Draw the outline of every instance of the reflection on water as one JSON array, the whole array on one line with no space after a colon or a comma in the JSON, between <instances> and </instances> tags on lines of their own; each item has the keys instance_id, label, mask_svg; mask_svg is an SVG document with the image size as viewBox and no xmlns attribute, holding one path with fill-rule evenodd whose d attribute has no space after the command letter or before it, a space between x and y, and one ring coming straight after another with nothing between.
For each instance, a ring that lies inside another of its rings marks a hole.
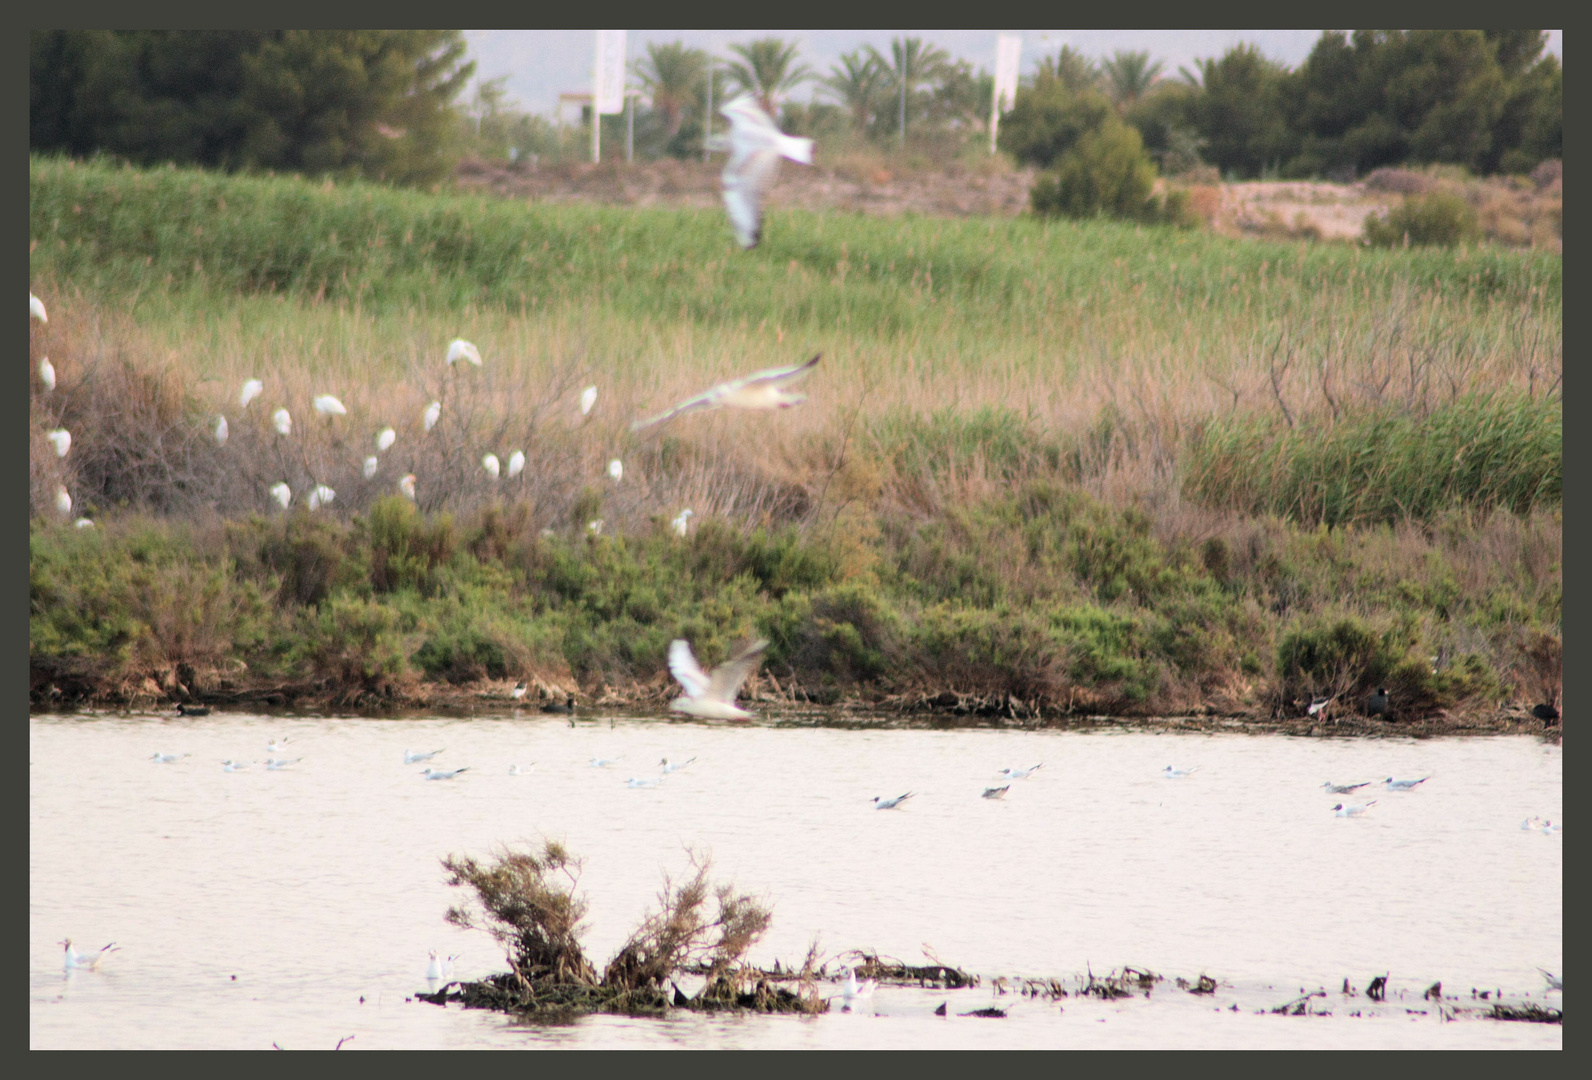
<instances>
[{"instance_id":1,"label":"reflection on water","mask_svg":"<svg viewBox=\"0 0 1592 1080\"><path fill-rule=\"evenodd\" d=\"M1267 736L1060 732L847 730L622 720L569 726L567 719L291 719L221 715L197 719L39 717L30 721L30 1044L35 1047L329 1047L352 1033L348 1048L514 1046L918 1047L931 1046L1562 1046L1558 1025L1441 1021L1419 996L1435 980L1469 1004L1472 986L1546 1002L1539 966L1562 974L1562 837L1520 830L1528 816L1562 819L1562 749L1524 738L1329 740ZM461 897L442 883L441 856L557 837L586 860L580 884L590 901L588 951L600 968L653 901L664 872L682 869L687 845L713 853L717 875L772 901L775 923L753 960L798 962L815 934L828 955L858 946L920 964L925 943L944 960L985 976L1070 976L1128 965L1222 984L1208 999L1161 986L1150 1000L1011 1001L1007 1020L956 1017L995 1000L989 986L951 993L880 987L870 1016L591 1018L561 1028L518 1024L503 1016L404 1001L424 984L428 949L458 954L456 977L475 978L506 967L488 936L447 927L442 913ZM1392 995L1378 1017L1353 1019L1337 988L1387 972ZM102 970L62 977L60 939L69 935L82 947L121 944ZM1255 1015L1321 986L1334 1018ZM285 769L224 772L222 759L261 762L269 756L303 758ZM660 776L660 759L698 759L651 788L626 783ZM1364 817L1337 818L1330 808L1346 799L1377 802ZM1323 791L1327 781L1378 781L1348 797ZM1380 781L1431 774L1414 792L1388 792ZM873 797L916 793L896 810L874 810ZM404 750L441 748L432 762L404 765ZM999 770L1044 762L1030 777L1007 781ZM423 780L425 768L470 770L450 780ZM986 786L1011 783L1004 799L980 798ZM172 765L152 762L155 752L191 755Z\"/></svg>"}]
</instances>

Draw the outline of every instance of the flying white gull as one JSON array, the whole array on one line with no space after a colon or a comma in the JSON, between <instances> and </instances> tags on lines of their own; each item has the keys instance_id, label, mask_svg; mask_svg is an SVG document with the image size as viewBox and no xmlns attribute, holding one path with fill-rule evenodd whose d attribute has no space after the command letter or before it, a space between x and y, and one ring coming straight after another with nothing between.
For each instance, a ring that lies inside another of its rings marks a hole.
<instances>
[{"instance_id":1,"label":"flying white gull","mask_svg":"<svg viewBox=\"0 0 1592 1080\"><path fill-rule=\"evenodd\" d=\"M466 359L475 366L482 366L482 357L477 347L472 343L464 339L455 339L450 343L447 355L447 362L450 367L461 359Z\"/></svg>"},{"instance_id":2,"label":"flying white gull","mask_svg":"<svg viewBox=\"0 0 1592 1080\"><path fill-rule=\"evenodd\" d=\"M808 374L823 355L818 353L806 363L758 371L742 378L722 383L679 403L667 411L650 418L633 422L630 430L637 431L665 421L686 412L717 409L726 407L765 411L794 406L806 400L806 395L788 392L784 387Z\"/></svg>"},{"instance_id":3,"label":"flying white gull","mask_svg":"<svg viewBox=\"0 0 1592 1080\"><path fill-rule=\"evenodd\" d=\"M686 691L670 703L670 708L686 714L705 718L746 720L753 719L752 714L736 706L734 700L740 688L757 665L770 641L761 639L749 645L714 669L710 675L703 671L686 641L676 638L669 646L668 665L671 673Z\"/></svg>"},{"instance_id":4,"label":"flying white gull","mask_svg":"<svg viewBox=\"0 0 1592 1080\"><path fill-rule=\"evenodd\" d=\"M426 780L447 780L452 779L464 771L468 771L468 766L450 770L441 770L430 768L426 769L422 774Z\"/></svg>"},{"instance_id":5,"label":"flying white gull","mask_svg":"<svg viewBox=\"0 0 1592 1080\"><path fill-rule=\"evenodd\" d=\"M405 765L427 761L444 751L440 747L438 750L427 752L422 752L406 749L403 760Z\"/></svg>"},{"instance_id":6,"label":"flying white gull","mask_svg":"<svg viewBox=\"0 0 1592 1080\"><path fill-rule=\"evenodd\" d=\"M890 798L874 797L872 801L875 803L875 808L879 810L893 809L898 807L906 800L916 794L910 791L898 796Z\"/></svg>"},{"instance_id":7,"label":"flying white gull","mask_svg":"<svg viewBox=\"0 0 1592 1080\"><path fill-rule=\"evenodd\" d=\"M116 951L120 948L113 942L92 953L79 953L75 948L70 938L61 941L64 948L64 969L68 971L76 969L97 969L106 956L112 951Z\"/></svg>"},{"instance_id":8,"label":"flying white gull","mask_svg":"<svg viewBox=\"0 0 1592 1080\"><path fill-rule=\"evenodd\" d=\"M721 175L723 200L738 242L744 248L755 248L761 237L762 202L777 173L779 158L784 157L803 164L812 163L813 139L784 135L751 95L743 93L725 104L720 111L730 122L730 131L726 140L730 155Z\"/></svg>"},{"instance_id":9,"label":"flying white gull","mask_svg":"<svg viewBox=\"0 0 1592 1080\"><path fill-rule=\"evenodd\" d=\"M1348 817L1359 816L1367 812L1371 806L1375 805L1378 800L1372 800L1363 804L1346 804L1340 803L1332 807L1337 817Z\"/></svg>"}]
</instances>

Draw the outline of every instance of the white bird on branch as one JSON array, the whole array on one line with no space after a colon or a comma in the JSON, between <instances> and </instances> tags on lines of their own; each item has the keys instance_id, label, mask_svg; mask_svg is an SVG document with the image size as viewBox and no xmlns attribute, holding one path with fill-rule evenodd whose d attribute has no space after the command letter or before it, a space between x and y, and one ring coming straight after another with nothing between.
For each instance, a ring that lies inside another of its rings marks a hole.
<instances>
[{"instance_id":1,"label":"white bird on branch","mask_svg":"<svg viewBox=\"0 0 1592 1080\"><path fill-rule=\"evenodd\" d=\"M588 415L594 406L597 395L597 387L593 385L587 387L582 393L580 399L580 407L582 415Z\"/></svg>"},{"instance_id":2,"label":"white bird on branch","mask_svg":"<svg viewBox=\"0 0 1592 1080\"><path fill-rule=\"evenodd\" d=\"M246 409L250 402L260 395L263 391L263 383L258 379L251 378L245 381L242 386L239 399L241 408Z\"/></svg>"},{"instance_id":3,"label":"white bird on branch","mask_svg":"<svg viewBox=\"0 0 1592 1080\"><path fill-rule=\"evenodd\" d=\"M682 537L687 536L689 525L689 518L694 516L694 512L691 508L686 508L670 522L676 534Z\"/></svg>"},{"instance_id":4,"label":"white bird on branch","mask_svg":"<svg viewBox=\"0 0 1592 1080\"><path fill-rule=\"evenodd\" d=\"M281 435L286 436L290 434L292 429L292 421L289 411L285 408L280 408L273 413L272 422L277 432Z\"/></svg>"},{"instance_id":5,"label":"white bird on branch","mask_svg":"<svg viewBox=\"0 0 1592 1080\"><path fill-rule=\"evenodd\" d=\"M30 292L30 317L35 318L44 323L48 322L47 312L44 304L40 298Z\"/></svg>"},{"instance_id":6,"label":"white bird on branch","mask_svg":"<svg viewBox=\"0 0 1592 1080\"><path fill-rule=\"evenodd\" d=\"M498 479L500 474L500 464L499 460L495 454L489 452L482 457L481 461L482 467L494 480Z\"/></svg>"},{"instance_id":7,"label":"white bird on branch","mask_svg":"<svg viewBox=\"0 0 1592 1080\"><path fill-rule=\"evenodd\" d=\"M758 371L742 378L725 382L684 400L668 410L650 418L633 422L630 430L637 431L668 420L683 413L701 410L711 410L728 407L760 411L767 411L795 406L806 400L806 395L788 392L785 386L806 376L818 362L822 354L818 354L805 363Z\"/></svg>"},{"instance_id":8,"label":"white bird on branch","mask_svg":"<svg viewBox=\"0 0 1592 1080\"><path fill-rule=\"evenodd\" d=\"M47 392L54 390L56 385L56 372L48 357L43 357L40 362L39 371L41 382Z\"/></svg>"},{"instance_id":9,"label":"white bird on branch","mask_svg":"<svg viewBox=\"0 0 1592 1080\"><path fill-rule=\"evenodd\" d=\"M763 639L753 642L713 669L711 675L704 672L684 639L676 639L669 644L668 665L671 673L686 692L669 703L671 709L694 716L716 719L750 720L754 715L734 705L737 693L760 661L770 641Z\"/></svg>"},{"instance_id":10,"label":"white bird on branch","mask_svg":"<svg viewBox=\"0 0 1592 1080\"><path fill-rule=\"evenodd\" d=\"M47 438L53 446L58 457L65 457L71 447L71 435L65 428L59 428L47 432Z\"/></svg>"},{"instance_id":11,"label":"white bird on branch","mask_svg":"<svg viewBox=\"0 0 1592 1080\"><path fill-rule=\"evenodd\" d=\"M225 445L229 435L229 430L228 423L224 415L219 415L214 431L214 437L218 446Z\"/></svg>"},{"instance_id":12,"label":"white bird on branch","mask_svg":"<svg viewBox=\"0 0 1592 1080\"><path fill-rule=\"evenodd\" d=\"M312 491L307 501L309 509L313 511L324 505L330 505L334 500L337 492L323 484L318 484Z\"/></svg>"},{"instance_id":13,"label":"white bird on branch","mask_svg":"<svg viewBox=\"0 0 1592 1080\"><path fill-rule=\"evenodd\" d=\"M779 158L783 157L804 164L811 164L814 141L808 138L784 135L751 94L742 94L725 104L720 111L730 122L730 131L726 139L730 155L721 175L722 197L738 243L748 249L756 246L761 236L762 205L766 192L777 175Z\"/></svg>"},{"instance_id":14,"label":"white bird on branch","mask_svg":"<svg viewBox=\"0 0 1592 1080\"><path fill-rule=\"evenodd\" d=\"M424 429L427 433L434 427L440 418L441 406L440 401L432 401L425 409L423 413L423 419Z\"/></svg>"},{"instance_id":15,"label":"white bird on branch","mask_svg":"<svg viewBox=\"0 0 1592 1080\"><path fill-rule=\"evenodd\" d=\"M72 501L67 489L63 486L58 485L55 502L56 511L64 517L70 515L72 507Z\"/></svg>"},{"instance_id":16,"label":"white bird on branch","mask_svg":"<svg viewBox=\"0 0 1592 1080\"><path fill-rule=\"evenodd\" d=\"M379 466L379 460L377 456L371 455L366 458L363 463L362 471L364 478L369 479L373 478L377 473Z\"/></svg>"},{"instance_id":17,"label":"white bird on branch","mask_svg":"<svg viewBox=\"0 0 1592 1080\"><path fill-rule=\"evenodd\" d=\"M347 409L338 398L330 394L323 394L313 398L313 405L317 412L325 416L342 416L347 414Z\"/></svg>"},{"instance_id":18,"label":"white bird on branch","mask_svg":"<svg viewBox=\"0 0 1592 1080\"><path fill-rule=\"evenodd\" d=\"M483 364L481 355L477 347L472 343L459 337L450 343L447 354L447 362L450 367L461 359L466 359L472 364L479 367Z\"/></svg>"},{"instance_id":19,"label":"white bird on branch","mask_svg":"<svg viewBox=\"0 0 1592 1080\"><path fill-rule=\"evenodd\" d=\"M523 451L519 450L515 450L509 459L507 471L508 477L512 479L517 476L523 471L526 461Z\"/></svg>"},{"instance_id":20,"label":"white bird on branch","mask_svg":"<svg viewBox=\"0 0 1592 1080\"><path fill-rule=\"evenodd\" d=\"M291 502L292 496L291 487L285 482L278 482L269 489L270 495L278 502L282 509L287 509Z\"/></svg>"},{"instance_id":21,"label":"white bird on branch","mask_svg":"<svg viewBox=\"0 0 1592 1080\"><path fill-rule=\"evenodd\" d=\"M607 470L608 474L615 482L619 482L622 478L623 472L623 467L620 459L612 459L608 464Z\"/></svg>"},{"instance_id":22,"label":"white bird on branch","mask_svg":"<svg viewBox=\"0 0 1592 1080\"><path fill-rule=\"evenodd\" d=\"M389 426L381 430L376 437L376 445L378 452L384 452L392 446L396 439L396 434L393 428Z\"/></svg>"},{"instance_id":23,"label":"white bird on branch","mask_svg":"<svg viewBox=\"0 0 1592 1080\"><path fill-rule=\"evenodd\" d=\"M400 478L398 485L401 491L411 502L415 501L415 490L416 476L411 473Z\"/></svg>"}]
</instances>

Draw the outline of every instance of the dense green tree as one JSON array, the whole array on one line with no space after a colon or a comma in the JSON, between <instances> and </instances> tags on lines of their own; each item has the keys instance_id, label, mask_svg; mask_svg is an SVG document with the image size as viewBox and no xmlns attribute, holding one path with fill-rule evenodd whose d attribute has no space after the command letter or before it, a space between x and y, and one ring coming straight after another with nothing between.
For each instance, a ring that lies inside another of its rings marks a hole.
<instances>
[{"instance_id":1,"label":"dense green tree","mask_svg":"<svg viewBox=\"0 0 1592 1080\"><path fill-rule=\"evenodd\" d=\"M1266 58L1253 45L1241 44L1228 50L1221 58L1196 60L1201 92L1192 103L1191 118L1200 135L1206 142L1205 159L1224 172L1247 178L1258 177L1267 167L1276 167L1292 156L1295 139L1289 128L1283 108L1289 71L1282 65Z\"/></svg>"},{"instance_id":2,"label":"dense green tree","mask_svg":"<svg viewBox=\"0 0 1592 1080\"><path fill-rule=\"evenodd\" d=\"M667 132L671 137L679 133L687 117L705 107L706 82L709 59L707 52L677 42L647 45L647 57L635 64L635 73L643 89L651 99L651 108L662 115Z\"/></svg>"},{"instance_id":3,"label":"dense green tree","mask_svg":"<svg viewBox=\"0 0 1592 1080\"><path fill-rule=\"evenodd\" d=\"M918 110L914 109L919 88L936 83L943 75L950 64L950 56L943 49L927 44L919 37L896 38L891 42L892 57L888 60L875 48L868 46L870 54L886 72L889 80L888 89L896 96L898 141L904 145L909 113L917 114Z\"/></svg>"},{"instance_id":4,"label":"dense green tree","mask_svg":"<svg viewBox=\"0 0 1592 1080\"><path fill-rule=\"evenodd\" d=\"M1158 78L1164 66L1158 59L1152 63L1148 51L1125 51L1119 50L1112 57L1101 62L1100 70L1108 95L1120 112L1125 112L1147 94Z\"/></svg>"},{"instance_id":5,"label":"dense green tree","mask_svg":"<svg viewBox=\"0 0 1592 1080\"><path fill-rule=\"evenodd\" d=\"M1061 82L1067 89L1075 92L1100 89L1101 75L1098 64L1070 46L1064 44L1054 57L1043 57L1037 63L1035 72L1029 81L1036 87L1041 87L1050 82Z\"/></svg>"},{"instance_id":6,"label":"dense green tree","mask_svg":"<svg viewBox=\"0 0 1592 1080\"><path fill-rule=\"evenodd\" d=\"M168 160L231 169L264 168L362 176L403 182L425 182L445 176L453 165L458 118L451 104L475 69L463 60L465 46L459 31L43 31L30 31L30 146L35 150L73 153L110 152L143 164Z\"/></svg>"},{"instance_id":7,"label":"dense green tree","mask_svg":"<svg viewBox=\"0 0 1592 1080\"><path fill-rule=\"evenodd\" d=\"M732 86L739 90L753 94L770 117L778 117L781 103L797 86L813 77L808 66L794 63L799 47L797 43L771 37L752 41L746 45L734 44L728 48L742 59L729 64L726 72Z\"/></svg>"},{"instance_id":8,"label":"dense green tree","mask_svg":"<svg viewBox=\"0 0 1592 1080\"><path fill-rule=\"evenodd\" d=\"M1002 117L998 130L998 145L1022 162L1048 168L1086 133L1101 128L1108 120L1116 118L1110 102L1101 92L1088 86L1078 86L1075 80L1063 79L1043 69L1019 88L1012 109Z\"/></svg>"},{"instance_id":9,"label":"dense green tree","mask_svg":"<svg viewBox=\"0 0 1592 1080\"><path fill-rule=\"evenodd\" d=\"M850 113L854 132L865 132L877 114L883 111L890 75L877 54L858 49L842 55L839 64L832 66L830 75L820 80L823 88L836 98Z\"/></svg>"},{"instance_id":10,"label":"dense green tree","mask_svg":"<svg viewBox=\"0 0 1592 1080\"><path fill-rule=\"evenodd\" d=\"M1193 106L1199 92L1197 88L1181 81L1161 80L1148 92L1127 109L1124 115L1124 120L1139 131L1146 151L1155 159L1164 175L1175 175L1193 169L1203 161L1202 152L1206 144L1197 129L1192 118Z\"/></svg>"}]
</instances>

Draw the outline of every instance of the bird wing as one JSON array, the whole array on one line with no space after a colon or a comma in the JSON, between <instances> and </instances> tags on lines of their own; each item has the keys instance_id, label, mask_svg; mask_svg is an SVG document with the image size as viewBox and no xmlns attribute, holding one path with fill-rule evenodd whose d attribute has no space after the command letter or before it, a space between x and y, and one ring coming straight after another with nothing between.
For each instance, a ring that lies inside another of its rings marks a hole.
<instances>
[{"instance_id":1,"label":"bird wing","mask_svg":"<svg viewBox=\"0 0 1592 1080\"><path fill-rule=\"evenodd\" d=\"M668 420L679 414L700 409L709 409L718 408L726 387L730 384L722 384L680 402L666 411L650 418L636 421L631 424L631 431L635 432Z\"/></svg>"},{"instance_id":2,"label":"bird wing","mask_svg":"<svg viewBox=\"0 0 1592 1080\"><path fill-rule=\"evenodd\" d=\"M711 674L711 682L703 696L727 703L733 702L740 688L760 661L762 652L769 646L768 639L759 639L728 660L716 667Z\"/></svg>"},{"instance_id":3,"label":"bird wing","mask_svg":"<svg viewBox=\"0 0 1592 1080\"><path fill-rule=\"evenodd\" d=\"M763 196L777 172L779 153L772 145L758 144L742 153L738 143L736 153L732 155L721 176L723 200L739 243L744 248L755 247L759 240Z\"/></svg>"},{"instance_id":4,"label":"bird wing","mask_svg":"<svg viewBox=\"0 0 1592 1080\"><path fill-rule=\"evenodd\" d=\"M821 352L804 363L762 370L751 374L733 383L724 384L728 387L739 388L755 384L780 382L785 383L796 381L806 376L822 357Z\"/></svg>"},{"instance_id":5,"label":"bird wing","mask_svg":"<svg viewBox=\"0 0 1592 1080\"><path fill-rule=\"evenodd\" d=\"M710 686L710 679L702 669L692 653L689 644L682 639L676 639L670 643L668 655L668 665L671 673L682 686L689 697L698 698L707 693Z\"/></svg>"}]
</instances>

